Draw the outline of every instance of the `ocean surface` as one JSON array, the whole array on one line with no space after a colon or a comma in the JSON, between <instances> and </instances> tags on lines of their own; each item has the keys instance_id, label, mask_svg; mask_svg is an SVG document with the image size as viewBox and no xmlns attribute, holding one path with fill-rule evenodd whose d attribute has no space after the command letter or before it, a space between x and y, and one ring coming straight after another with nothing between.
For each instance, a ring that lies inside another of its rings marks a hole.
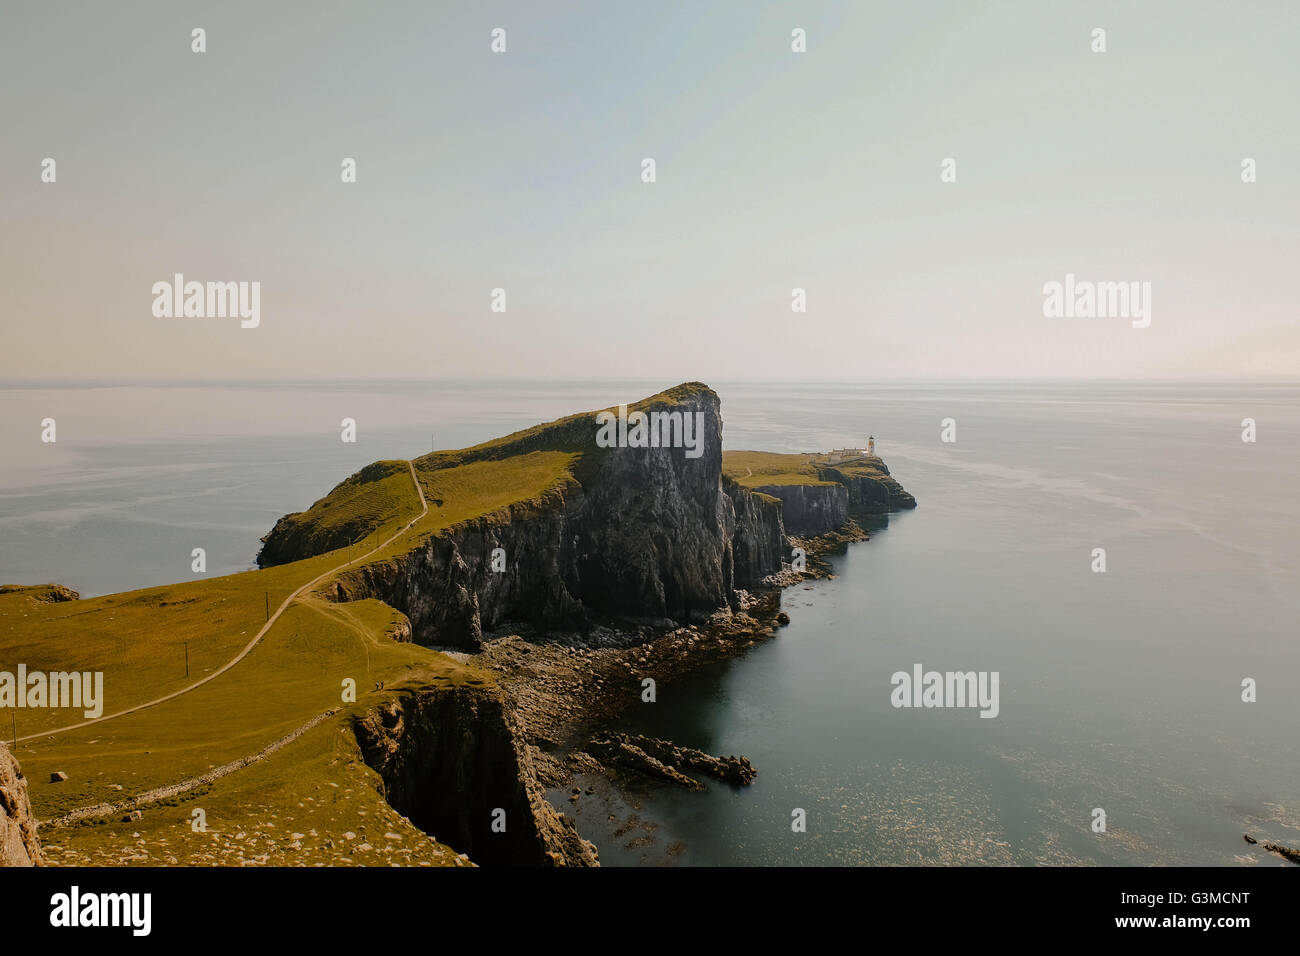
<instances>
[{"instance_id":1,"label":"ocean surface","mask_svg":"<svg viewBox=\"0 0 1300 956\"><path fill-rule=\"evenodd\" d=\"M746 789L712 783L705 794L663 788L552 797L598 845L604 864L1282 864L1244 845L1242 833L1300 845L1300 386L1253 384L714 384L723 401L725 447L798 452L877 440L877 450L920 507L876 521L870 539L834 557L835 577L784 592L790 623L774 640L659 690L658 700L627 715L622 728L752 760L760 773ZM462 446L569 413L642 397L672 383L510 383L292 385L0 386L0 583L60 582L89 596L190 578L191 549L206 548L209 576L251 568L261 538L281 514L304 508L369 461ZM999 716L981 720L976 709L891 707L892 673L924 670L999 672ZM338 439L344 417L357 419L357 444ZM41 443L41 420L56 419L57 442ZM941 442L941 421L955 419L956 442ZM1257 421L1258 441L1240 440L1246 417ZM1241 701L1245 678L1257 681L1257 702ZM1106 549L1106 573L1092 571L1094 548ZM806 831L791 832L794 811L804 811ZM1097 808L1105 812L1106 832L1092 830Z\"/></svg>"}]
</instances>

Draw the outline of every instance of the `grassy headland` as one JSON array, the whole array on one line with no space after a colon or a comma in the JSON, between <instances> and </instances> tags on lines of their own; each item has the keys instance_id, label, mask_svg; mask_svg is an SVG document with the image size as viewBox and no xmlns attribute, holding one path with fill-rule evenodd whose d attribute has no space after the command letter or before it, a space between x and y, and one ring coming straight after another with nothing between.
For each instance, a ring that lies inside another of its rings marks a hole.
<instances>
[{"instance_id":1,"label":"grassy headland","mask_svg":"<svg viewBox=\"0 0 1300 956\"><path fill-rule=\"evenodd\" d=\"M231 761L252 755L329 710L340 711L250 767L187 790L124 822L114 814L40 832L52 862L232 863L244 861L295 864L391 861L391 853L355 851L357 845L410 847L406 862L459 863L457 856L403 820L383 802L378 777L363 764L345 722L399 687L486 687L492 677L433 649L393 640L405 621L401 613L375 599L336 604L321 598L336 571L384 561L463 521L507 514L510 506L539 501L593 470L604 452L594 446L593 412L572 416L461 450L438 452L408 461L378 461L344 481L308 509L280 522L311 556L218 578L205 578L84 600L53 601L47 586L0 592L0 670L102 671L107 718L52 735L48 732L86 721L80 710L34 708L0 712L0 733L18 738L13 749L30 782L32 809L42 821L98 804L119 804L155 788L187 782ZM319 577L321 583L293 600L256 646L229 670L181 695L119 717L113 715L186 688L230 663L289 596ZM630 407L669 407L705 386L688 383ZM207 815L208 832L192 830L190 811L200 806ZM343 833L366 834L382 817L385 830L369 839L345 839ZM343 680L355 680L357 703L342 701ZM411 466L428 505L422 515Z\"/></svg>"}]
</instances>

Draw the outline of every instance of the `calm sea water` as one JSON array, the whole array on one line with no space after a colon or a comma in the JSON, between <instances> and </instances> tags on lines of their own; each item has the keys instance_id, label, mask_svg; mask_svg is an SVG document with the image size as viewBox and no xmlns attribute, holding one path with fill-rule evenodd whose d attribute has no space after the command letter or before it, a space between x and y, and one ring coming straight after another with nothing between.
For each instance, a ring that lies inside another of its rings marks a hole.
<instances>
[{"instance_id":1,"label":"calm sea water","mask_svg":"<svg viewBox=\"0 0 1300 956\"><path fill-rule=\"evenodd\" d=\"M749 654L660 689L659 701L629 714L624 727L720 753L745 753L760 773L744 790L714 784L703 794L656 788L555 800L598 845L605 864L798 864L1275 863L1245 848L1241 833L1300 844L1300 502L1300 385L771 385L714 383L723 399L726 447L800 451L860 442L870 432L894 474L921 502L917 511L891 516L835 560L836 578L785 592L791 625ZM192 547L206 547L211 575L250 567L260 538L282 512L300 510L366 461L467 444L567 413L640 397L664 385L512 384L0 389L6 467L0 479L0 582L59 581L90 595L187 578ZM1000 672L1000 715L990 721L969 710L891 708L889 675L918 663L927 669ZM346 446L338 437L342 417L357 418L361 440ZM58 420L58 443L41 445L39 423L46 416ZM1239 439L1245 416L1259 422L1256 444ZM1258 702L1241 702L1241 681L1258 680ZM957 442L939 441L943 418L956 419ZM1107 573L1090 570L1096 547L1107 549ZM795 808L807 813L807 833L790 832ZM1106 833L1091 832L1094 807L1106 811Z\"/></svg>"}]
</instances>

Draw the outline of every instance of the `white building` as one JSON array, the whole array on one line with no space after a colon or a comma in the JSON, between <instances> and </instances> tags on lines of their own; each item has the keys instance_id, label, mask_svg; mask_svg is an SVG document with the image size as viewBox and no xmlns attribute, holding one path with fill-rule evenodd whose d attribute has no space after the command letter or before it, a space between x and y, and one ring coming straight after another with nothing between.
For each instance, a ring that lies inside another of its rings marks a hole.
<instances>
[{"instance_id":1,"label":"white building","mask_svg":"<svg viewBox=\"0 0 1300 956\"><path fill-rule=\"evenodd\" d=\"M875 441L874 436L869 436L867 448L850 448L834 449L828 454L826 459L827 463L833 465L857 458L875 454Z\"/></svg>"}]
</instances>

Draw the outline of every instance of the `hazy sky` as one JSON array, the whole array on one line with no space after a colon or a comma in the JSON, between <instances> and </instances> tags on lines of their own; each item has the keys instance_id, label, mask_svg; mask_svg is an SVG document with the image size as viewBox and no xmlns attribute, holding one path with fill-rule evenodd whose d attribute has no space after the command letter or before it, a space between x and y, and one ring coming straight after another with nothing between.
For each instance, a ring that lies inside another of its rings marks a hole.
<instances>
[{"instance_id":1,"label":"hazy sky","mask_svg":"<svg viewBox=\"0 0 1300 956\"><path fill-rule=\"evenodd\" d=\"M1300 4L1293 2L743 2L73 3L7 1L0 10L0 296L5 329L0 378L620 378L1175 377L1300 375L1300 121ZM189 279L261 282L261 326L244 330L237 319L153 317L151 286L179 271ZM1043 285L1065 277L1152 283L1152 321L1043 317ZM791 313L791 288L807 289L808 314ZM358 160L358 183L340 182L342 158ZM1258 161L1258 183L1241 183L1242 158ZM207 53L191 53L191 28L207 30ZM507 53L489 51L492 28L506 29ZM790 52L793 28L807 30L808 53ZM489 311L494 287L506 288L508 312ZM642 158L656 159L658 182L641 183ZM943 158L957 160L957 183L939 181ZM57 160L57 183L40 182L43 158ZM1093 27L1106 29L1107 53L1091 52Z\"/></svg>"}]
</instances>

